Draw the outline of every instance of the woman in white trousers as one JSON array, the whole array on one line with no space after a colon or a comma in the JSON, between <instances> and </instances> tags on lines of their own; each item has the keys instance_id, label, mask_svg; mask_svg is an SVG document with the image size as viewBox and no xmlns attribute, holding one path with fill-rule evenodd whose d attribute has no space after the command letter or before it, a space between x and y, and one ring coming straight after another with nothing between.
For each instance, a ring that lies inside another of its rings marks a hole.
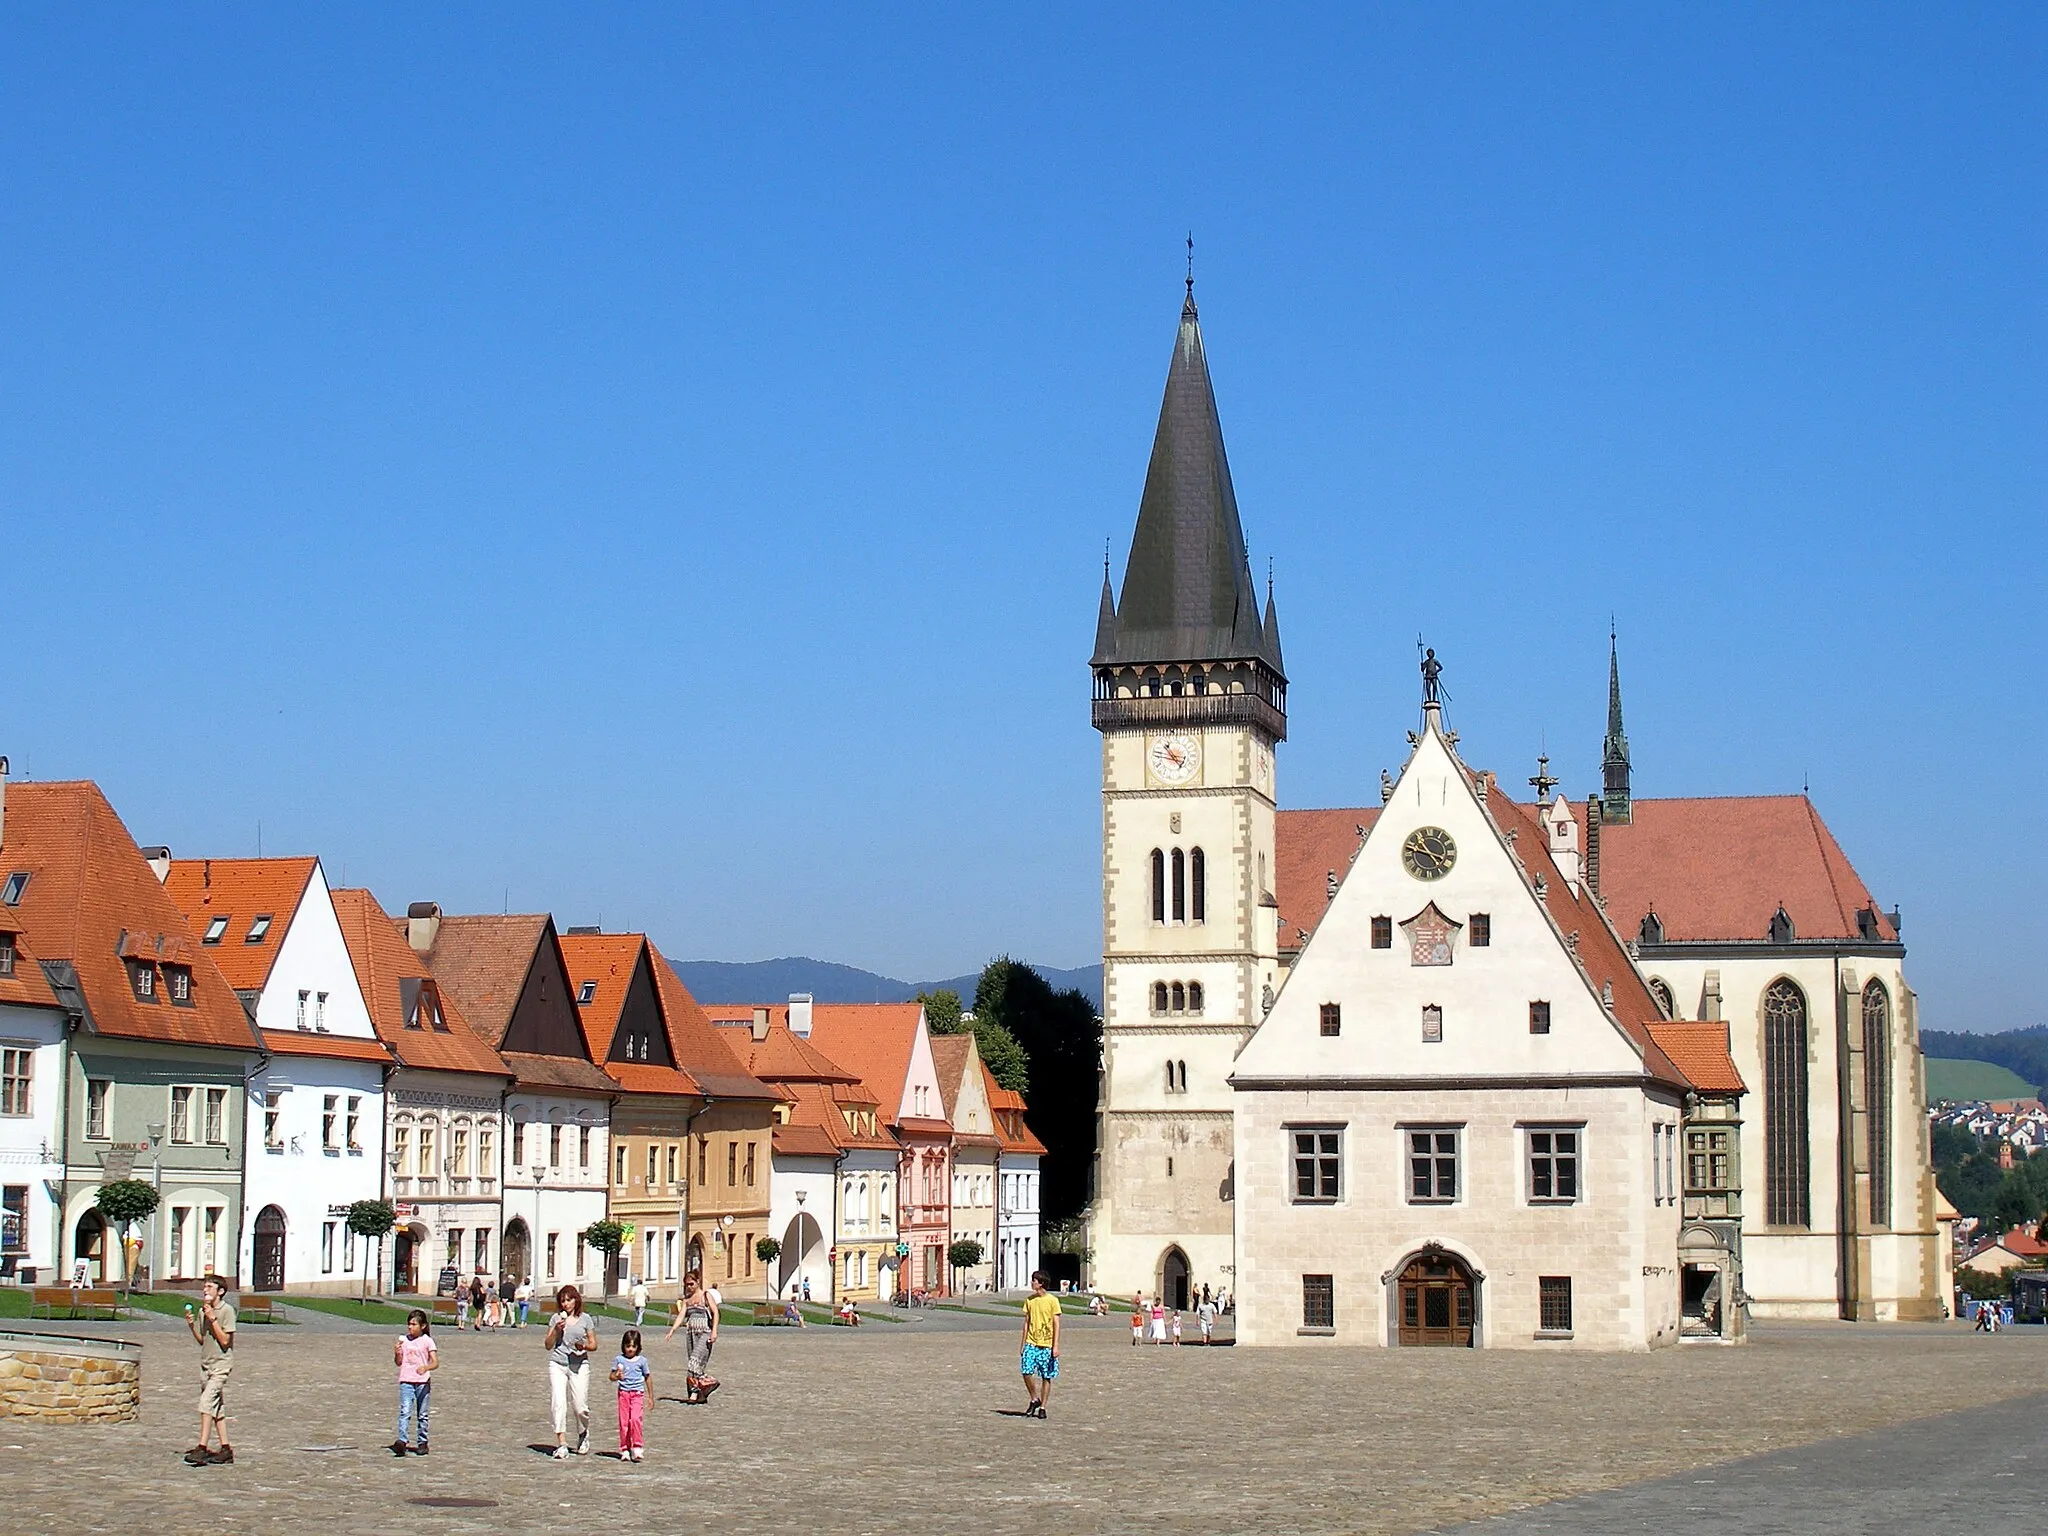
<instances>
[{"instance_id":1,"label":"woman in white trousers","mask_svg":"<svg viewBox=\"0 0 2048 1536\"><path fill-rule=\"evenodd\" d=\"M589 1359L597 1344L596 1322L584 1313L580 1292L574 1285L564 1285L556 1292L557 1311L545 1334L551 1395L552 1418L556 1441L554 1457L561 1460L570 1454L566 1437L572 1414L577 1430L575 1455L589 1455Z\"/></svg>"}]
</instances>

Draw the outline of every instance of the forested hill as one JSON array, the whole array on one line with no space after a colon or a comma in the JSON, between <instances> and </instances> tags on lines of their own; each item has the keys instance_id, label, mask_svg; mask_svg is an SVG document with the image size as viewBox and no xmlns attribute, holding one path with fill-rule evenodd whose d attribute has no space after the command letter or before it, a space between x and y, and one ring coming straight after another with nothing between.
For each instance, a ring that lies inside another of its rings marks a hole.
<instances>
[{"instance_id":1,"label":"forested hill","mask_svg":"<svg viewBox=\"0 0 2048 1536\"><path fill-rule=\"evenodd\" d=\"M1925 1056L1932 1058L1984 1061L2005 1067L2027 1080L2041 1094L2048 1086L2048 1024L1990 1034L1924 1030L1920 1039Z\"/></svg>"}]
</instances>

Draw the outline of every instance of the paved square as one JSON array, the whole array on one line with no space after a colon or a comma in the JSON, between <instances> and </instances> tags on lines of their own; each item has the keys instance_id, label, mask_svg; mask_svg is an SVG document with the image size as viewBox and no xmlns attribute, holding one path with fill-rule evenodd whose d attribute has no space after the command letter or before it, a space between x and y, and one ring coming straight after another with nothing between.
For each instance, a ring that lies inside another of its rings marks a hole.
<instances>
[{"instance_id":1,"label":"paved square","mask_svg":"<svg viewBox=\"0 0 2048 1536\"><path fill-rule=\"evenodd\" d=\"M397 1460L388 1453L396 1395L387 1333L331 1326L245 1330L233 1394L235 1467L187 1469L178 1456L194 1439L195 1349L170 1328L121 1330L145 1341L143 1422L107 1429L0 1423L0 1472L10 1528L26 1531L449 1531L1009 1532L1190 1531L1410 1532L2040 1391L2048 1375L2048 1334L2024 1329L1989 1338L1955 1327L1763 1327L1747 1348L1683 1348L1642 1356L1517 1352L1131 1348L1121 1321L1068 1320L1063 1378L1047 1423L1022 1419L1013 1329L919 1322L851 1330L727 1330L715 1364L726 1388L704 1409L679 1406L681 1344L652 1346L660 1400L647 1416L648 1461L635 1467L603 1454L559 1464L531 1447L551 1442L539 1333L439 1335L445 1363L434 1385L432 1457ZM611 1389L593 1383L594 1445L608 1453L616 1443ZM487 1508L429 1508L420 1498L493 1499ZM609 1361L620 1329L607 1322L602 1359Z\"/></svg>"}]
</instances>

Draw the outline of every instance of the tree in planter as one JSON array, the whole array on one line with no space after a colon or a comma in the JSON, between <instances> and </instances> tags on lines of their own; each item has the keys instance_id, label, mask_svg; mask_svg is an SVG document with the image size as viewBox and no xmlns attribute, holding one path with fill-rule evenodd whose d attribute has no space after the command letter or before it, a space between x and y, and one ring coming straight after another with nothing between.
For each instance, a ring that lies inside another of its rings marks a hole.
<instances>
[{"instance_id":1,"label":"tree in planter","mask_svg":"<svg viewBox=\"0 0 2048 1536\"><path fill-rule=\"evenodd\" d=\"M958 1239L951 1243L947 1251L948 1262L953 1272L953 1288L957 1294L960 1288L958 1272L963 1269L970 1269L981 1264L985 1251L979 1241L971 1239Z\"/></svg>"},{"instance_id":2,"label":"tree in planter","mask_svg":"<svg viewBox=\"0 0 2048 1536\"><path fill-rule=\"evenodd\" d=\"M119 1235L122 1262L121 1279L124 1287L131 1283L128 1261L128 1236L133 1225L148 1218L160 1206L160 1191L145 1180L125 1179L113 1181L100 1187L94 1199L94 1206L107 1221L114 1224Z\"/></svg>"},{"instance_id":3,"label":"tree in planter","mask_svg":"<svg viewBox=\"0 0 2048 1536\"><path fill-rule=\"evenodd\" d=\"M380 1241L395 1227L397 1218L395 1208L390 1202L372 1199L354 1201L348 1208L345 1225L348 1232L365 1240L364 1263L362 1269L362 1300L367 1303L367 1283L371 1266L369 1243L374 1240Z\"/></svg>"},{"instance_id":4,"label":"tree in planter","mask_svg":"<svg viewBox=\"0 0 2048 1536\"><path fill-rule=\"evenodd\" d=\"M774 1286L770 1268L779 1257L782 1250L780 1242L771 1236L762 1236L755 1241L754 1249L756 1258L764 1265L764 1296L772 1298Z\"/></svg>"},{"instance_id":5,"label":"tree in planter","mask_svg":"<svg viewBox=\"0 0 2048 1536\"><path fill-rule=\"evenodd\" d=\"M592 1223L583 1234L583 1241L599 1252L605 1261L602 1296L608 1300L617 1255L631 1238L633 1230L625 1224L607 1219Z\"/></svg>"}]
</instances>

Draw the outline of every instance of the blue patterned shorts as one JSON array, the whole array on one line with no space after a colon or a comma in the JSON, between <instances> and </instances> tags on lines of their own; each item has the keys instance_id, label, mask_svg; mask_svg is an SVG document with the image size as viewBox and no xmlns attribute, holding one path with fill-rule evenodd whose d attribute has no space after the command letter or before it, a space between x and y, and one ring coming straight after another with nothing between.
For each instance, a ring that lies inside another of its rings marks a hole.
<instances>
[{"instance_id":1,"label":"blue patterned shorts","mask_svg":"<svg viewBox=\"0 0 2048 1536\"><path fill-rule=\"evenodd\" d=\"M1021 1374L1051 1381L1056 1379L1058 1372L1058 1360L1049 1346L1027 1345L1023 1347L1021 1357Z\"/></svg>"}]
</instances>

